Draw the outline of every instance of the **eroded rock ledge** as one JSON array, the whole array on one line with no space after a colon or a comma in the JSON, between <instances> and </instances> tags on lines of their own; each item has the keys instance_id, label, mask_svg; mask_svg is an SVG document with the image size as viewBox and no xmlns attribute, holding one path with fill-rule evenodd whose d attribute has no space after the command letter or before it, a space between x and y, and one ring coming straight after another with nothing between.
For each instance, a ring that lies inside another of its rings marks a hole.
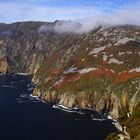
<instances>
[{"instance_id":1,"label":"eroded rock ledge","mask_svg":"<svg viewBox=\"0 0 140 140\"><path fill-rule=\"evenodd\" d=\"M76 95L72 95L69 93L60 94L54 91L51 92L49 91L42 93L40 90L36 89L35 89L33 94L43 100L49 102L54 102L58 104L63 105L70 109L74 108L74 107L86 109L86 108L90 108L98 112L99 113L106 112L110 115L115 119L118 119L120 115L127 113L131 113L129 111L131 110L132 106L130 107L128 102L127 99L127 95L125 92L124 94L120 99L116 96L115 96L114 92L113 92L109 94L103 94L102 92L102 95L97 93L97 92L86 93L84 92L77 92L77 94Z\"/></svg>"}]
</instances>

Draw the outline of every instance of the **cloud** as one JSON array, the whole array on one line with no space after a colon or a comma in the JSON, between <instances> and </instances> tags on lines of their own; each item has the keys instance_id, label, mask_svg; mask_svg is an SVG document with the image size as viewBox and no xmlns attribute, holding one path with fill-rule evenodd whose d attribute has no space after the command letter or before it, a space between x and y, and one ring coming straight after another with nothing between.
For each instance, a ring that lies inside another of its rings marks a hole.
<instances>
[{"instance_id":1,"label":"cloud","mask_svg":"<svg viewBox=\"0 0 140 140\"><path fill-rule=\"evenodd\" d=\"M1 21L4 22L9 23L19 21L30 21L28 20L37 21L53 21L58 19L69 20L73 20L88 17L86 16L90 16L94 14L99 13L98 10L99 9L88 7L61 7L41 5L35 5L29 4L23 3L25 4L18 3L14 3L6 2L8 3L0 2L0 13Z\"/></svg>"},{"instance_id":2,"label":"cloud","mask_svg":"<svg viewBox=\"0 0 140 140\"><path fill-rule=\"evenodd\" d=\"M96 28L101 25L102 26L106 27L110 26L121 25L127 25L127 24L131 25L135 25L140 26L140 10L139 8L140 2L139 2L132 5L126 6L125 8L117 10L117 11L111 14L106 14L105 12L97 10L99 11L97 12L96 10L96 15L86 18L82 20L79 20L71 22L63 22L62 24L58 25L55 26L55 30L59 32L70 32L81 33L88 32ZM77 23L78 23L82 24L76 28Z\"/></svg>"},{"instance_id":3,"label":"cloud","mask_svg":"<svg viewBox=\"0 0 140 140\"><path fill-rule=\"evenodd\" d=\"M106 26L110 25L131 24L136 25L140 25L140 7L139 9L140 1L138 0L134 0L136 1L132 4L128 3L125 7L123 6L119 6L119 8L114 8L115 6L111 0L112 3L109 2L109 0L105 2L105 5L107 5L111 8L105 9L104 9L102 4L98 7L89 5L83 6L66 6L68 7L60 6L53 6L36 4L32 4L33 0L27 0L31 2L29 3L24 3L16 2L18 3L13 2L13 3L8 0L5 2L2 1L0 1L0 12L1 22L12 23L10 22L23 21L46 21L63 20L67 20L67 22L65 21L57 23L53 30L57 31L58 32L72 32L79 33L88 32L93 29L100 25ZM50 27L49 27L44 26L40 28L41 31L50 29ZM117 7L123 3L116 3ZM47 0L48 2L51 0ZM72 22L70 21L68 20L72 20ZM111 9L116 9L114 10Z\"/></svg>"}]
</instances>

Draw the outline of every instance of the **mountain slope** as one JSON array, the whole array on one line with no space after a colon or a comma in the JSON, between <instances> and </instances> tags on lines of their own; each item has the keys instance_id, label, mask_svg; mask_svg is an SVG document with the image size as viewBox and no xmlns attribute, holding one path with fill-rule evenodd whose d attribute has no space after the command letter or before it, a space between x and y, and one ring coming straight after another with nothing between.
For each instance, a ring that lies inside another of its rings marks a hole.
<instances>
[{"instance_id":1,"label":"mountain slope","mask_svg":"<svg viewBox=\"0 0 140 140\"><path fill-rule=\"evenodd\" d=\"M75 37L71 38L62 44L61 48L58 47L52 54L50 57L45 59L43 63L38 70L33 80L38 83L38 87L34 93L39 96L43 99L57 102L66 106L70 108L74 106L78 107L86 108L91 107L97 111L101 111L106 110L111 113L114 117L119 117L119 108L123 111L122 107L129 106L126 102L131 102L130 100L135 100L131 103L133 104L138 97L133 97L137 91L137 87L139 86L140 66L140 44L139 40L140 35L140 31L139 27L131 26L119 26L117 27L112 27L104 29L100 27L93 31L87 34L77 35L76 39ZM128 100L130 101L124 101L124 105L120 106L122 100ZM130 110L134 107L130 106Z\"/></svg>"},{"instance_id":2,"label":"mountain slope","mask_svg":"<svg viewBox=\"0 0 140 140\"><path fill-rule=\"evenodd\" d=\"M44 100L63 105L70 109L74 107L83 108L91 108L100 113L106 112L116 119L123 118L128 118L140 101L140 31L140 27L127 25L125 26L104 27L100 26L88 33L79 34L67 32L58 32L54 30L55 25L62 22L58 21L53 23L37 22L27 22L8 24L0 24L0 72L25 72L33 75L33 81L38 85L33 94ZM81 27L76 25L75 29Z\"/></svg>"}]
</instances>

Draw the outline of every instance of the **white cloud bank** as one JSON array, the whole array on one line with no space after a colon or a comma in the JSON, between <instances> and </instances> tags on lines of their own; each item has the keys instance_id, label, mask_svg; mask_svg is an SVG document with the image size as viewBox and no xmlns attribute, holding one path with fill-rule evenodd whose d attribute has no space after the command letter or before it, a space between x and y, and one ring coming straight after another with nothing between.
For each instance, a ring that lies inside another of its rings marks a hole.
<instances>
[{"instance_id":1,"label":"white cloud bank","mask_svg":"<svg viewBox=\"0 0 140 140\"><path fill-rule=\"evenodd\" d=\"M5 22L7 23L19 21L30 21L28 20L37 21L47 21L62 20L60 19L67 20L72 20L72 22L60 22L56 24L55 29L56 31L61 32L73 32L80 33L87 32L93 29L99 25L123 25L125 24L140 25L140 1L138 1L132 5L127 6L110 13L107 13L98 8L94 7L57 7L30 5L22 4L22 6L19 2L16 6L15 3L8 3L0 2L0 18L1 22ZM42 29L40 30L47 30L45 26L44 26L40 28Z\"/></svg>"},{"instance_id":2,"label":"white cloud bank","mask_svg":"<svg viewBox=\"0 0 140 140\"><path fill-rule=\"evenodd\" d=\"M120 9L113 13L109 15L101 11L100 10L100 14L89 17L82 20L76 20L72 22L65 22L61 25L56 25L55 27L57 31L62 32L74 32L79 33L88 32L93 29L100 25L105 26L123 25L127 25L127 24L131 25L135 25L140 26L140 2L135 5L127 7L123 8L125 9ZM76 25L77 23L81 23L81 25L79 28L75 28L77 27Z\"/></svg>"},{"instance_id":3,"label":"white cloud bank","mask_svg":"<svg viewBox=\"0 0 140 140\"><path fill-rule=\"evenodd\" d=\"M66 21L61 21L56 24L54 30L61 33L64 32L68 32L81 33L88 32L97 27L100 25L105 26L123 25L129 24L132 25L136 25L140 26L140 2L138 2L134 4L130 6L125 7L122 9L120 9L110 14L108 14L104 12L99 9L94 9L86 10L89 12L85 13L85 16L85 17L87 17L80 20ZM44 26L42 29L42 31L48 29L48 28Z\"/></svg>"}]
</instances>

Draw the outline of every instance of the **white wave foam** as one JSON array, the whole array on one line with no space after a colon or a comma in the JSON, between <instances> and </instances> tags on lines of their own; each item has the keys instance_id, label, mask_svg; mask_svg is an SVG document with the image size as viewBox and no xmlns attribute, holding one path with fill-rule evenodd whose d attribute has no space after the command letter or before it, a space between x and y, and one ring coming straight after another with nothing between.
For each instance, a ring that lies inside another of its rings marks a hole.
<instances>
[{"instance_id":1,"label":"white wave foam","mask_svg":"<svg viewBox=\"0 0 140 140\"><path fill-rule=\"evenodd\" d=\"M78 111L78 108L73 109L75 108L72 109L67 107L63 105L58 105L60 104L56 105L53 105L53 108L62 110L63 111L73 113L77 113L82 115L86 114L80 111Z\"/></svg>"},{"instance_id":2,"label":"white wave foam","mask_svg":"<svg viewBox=\"0 0 140 140\"><path fill-rule=\"evenodd\" d=\"M48 103L45 101L40 99L39 97L32 94L30 94L30 97L37 100L38 101L45 103Z\"/></svg>"},{"instance_id":3,"label":"white wave foam","mask_svg":"<svg viewBox=\"0 0 140 140\"><path fill-rule=\"evenodd\" d=\"M2 85L3 88L16 88L12 85L13 86L7 85Z\"/></svg>"},{"instance_id":4,"label":"white wave foam","mask_svg":"<svg viewBox=\"0 0 140 140\"><path fill-rule=\"evenodd\" d=\"M29 74L25 73L14 73L17 75L22 75L27 76Z\"/></svg>"},{"instance_id":5,"label":"white wave foam","mask_svg":"<svg viewBox=\"0 0 140 140\"><path fill-rule=\"evenodd\" d=\"M106 119L104 119L92 118L93 121L104 121Z\"/></svg>"}]
</instances>

